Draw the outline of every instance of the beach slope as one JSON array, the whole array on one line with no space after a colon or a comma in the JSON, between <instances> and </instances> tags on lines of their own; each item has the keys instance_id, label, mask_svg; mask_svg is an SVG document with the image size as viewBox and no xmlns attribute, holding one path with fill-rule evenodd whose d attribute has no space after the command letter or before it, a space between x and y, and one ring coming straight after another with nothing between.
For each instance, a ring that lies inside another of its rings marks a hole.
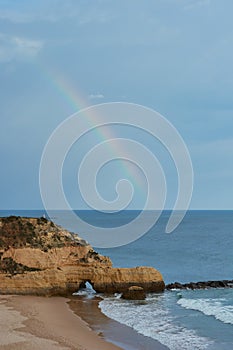
<instances>
[{"instance_id":1,"label":"beach slope","mask_svg":"<svg viewBox=\"0 0 233 350\"><path fill-rule=\"evenodd\" d=\"M53 350L57 349L88 350L119 350L120 348L106 341L91 330L85 322L71 311L67 303L69 299L58 297L54 297L48 298L32 296L6 296L0 296L0 349L11 350Z\"/></svg>"}]
</instances>

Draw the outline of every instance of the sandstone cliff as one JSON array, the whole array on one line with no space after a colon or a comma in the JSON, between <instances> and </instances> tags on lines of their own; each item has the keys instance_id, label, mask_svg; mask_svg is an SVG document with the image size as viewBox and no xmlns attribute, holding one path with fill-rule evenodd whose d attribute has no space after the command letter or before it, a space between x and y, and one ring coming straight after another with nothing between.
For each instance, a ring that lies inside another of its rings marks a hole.
<instances>
[{"instance_id":1,"label":"sandstone cliff","mask_svg":"<svg viewBox=\"0 0 233 350\"><path fill-rule=\"evenodd\" d=\"M156 292L164 290L164 284L162 276L156 269L148 267L126 268L113 268L110 259L95 252L91 246L77 235L69 232L66 230L43 218L25 218L12 216L7 218L0 218L0 294L24 294L47 295L67 295L72 293L84 286L87 281L91 283L94 289L98 292L108 293L123 292L127 290L131 286L140 286L146 291L154 291Z\"/></svg>"}]
</instances>

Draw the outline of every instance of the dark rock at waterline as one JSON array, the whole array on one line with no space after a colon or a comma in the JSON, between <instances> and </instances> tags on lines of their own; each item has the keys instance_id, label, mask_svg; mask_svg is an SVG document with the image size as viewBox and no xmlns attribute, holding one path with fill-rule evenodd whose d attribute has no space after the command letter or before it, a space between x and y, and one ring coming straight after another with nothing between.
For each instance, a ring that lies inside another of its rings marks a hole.
<instances>
[{"instance_id":1,"label":"dark rock at waterline","mask_svg":"<svg viewBox=\"0 0 233 350\"><path fill-rule=\"evenodd\" d=\"M191 290L198 289L217 288L233 288L233 280L221 280L219 281L209 281L193 282L182 284L178 282L176 282L166 285L166 287L164 287L168 290L177 289L193 289Z\"/></svg>"}]
</instances>

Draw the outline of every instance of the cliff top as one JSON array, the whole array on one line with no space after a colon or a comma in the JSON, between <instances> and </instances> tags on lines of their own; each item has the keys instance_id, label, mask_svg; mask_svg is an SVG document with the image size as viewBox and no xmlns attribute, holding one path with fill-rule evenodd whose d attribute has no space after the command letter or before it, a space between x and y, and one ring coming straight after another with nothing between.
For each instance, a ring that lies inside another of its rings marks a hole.
<instances>
[{"instance_id":1,"label":"cliff top","mask_svg":"<svg viewBox=\"0 0 233 350\"><path fill-rule=\"evenodd\" d=\"M132 286L138 286L149 292L154 291L160 291L164 290L164 284L162 276L158 271L151 267L125 268L121 269L112 267L112 263L110 259L95 252L91 246L77 235L68 231L48 220L44 218L31 218L11 216L0 218L0 294L68 295L73 293L83 287L87 281L92 284L93 288L98 292L111 293L119 293L127 290Z\"/></svg>"},{"instance_id":2,"label":"cliff top","mask_svg":"<svg viewBox=\"0 0 233 350\"><path fill-rule=\"evenodd\" d=\"M39 218L33 218L14 216L4 217L0 218L0 250L6 250L11 247L16 248L23 248L27 247L36 248L40 249L46 252L50 249L55 248L60 248L70 246L85 246L89 245L86 241L82 239L76 234L70 232L64 229L43 217Z\"/></svg>"}]
</instances>

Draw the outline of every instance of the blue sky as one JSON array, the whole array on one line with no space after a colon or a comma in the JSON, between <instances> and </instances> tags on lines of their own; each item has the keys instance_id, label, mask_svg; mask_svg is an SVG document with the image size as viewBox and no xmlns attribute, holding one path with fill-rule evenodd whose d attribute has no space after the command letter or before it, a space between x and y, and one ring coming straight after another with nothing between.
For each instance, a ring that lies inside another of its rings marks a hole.
<instances>
[{"instance_id":1,"label":"blue sky","mask_svg":"<svg viewBox=\"0 0 233 350\"><path fill-rule=\"evenodd\" d=\"M102 102L123 101L141 104L157 110L175 126L185 141L192 157L195 179L191 209L232 209L233 188L232 184L233 174L233 28L232 20L233 2L229 0L125 0L74 0L8 1L0 0L0 101L1 109L0 152L1 158L0 209L29 209L42 208L39 187L39 163L44 146L56 126L81 107ZM176 173L173 165L160 147L143 134L141 139L149 148L158 153L165 170L168 186L167 207L172 207L177 191ZM67 167L64 171L65 188L72 205L77 208L83 205L75 188L74 161L67 159ZM115 177L111 177L109 186L107 182L109 173L122 176L117 165L114 170L106 170L103 181L99 180L99 185L106 197L110 193ZM72 151L77 159L94 139L87 142ZM130 137L130 131L119 129L115 134ZM142 198L136 194L134 207L140 207ZM71 90L78 95L76 102L72 101Z\"/></svg>"}]
</instances>

